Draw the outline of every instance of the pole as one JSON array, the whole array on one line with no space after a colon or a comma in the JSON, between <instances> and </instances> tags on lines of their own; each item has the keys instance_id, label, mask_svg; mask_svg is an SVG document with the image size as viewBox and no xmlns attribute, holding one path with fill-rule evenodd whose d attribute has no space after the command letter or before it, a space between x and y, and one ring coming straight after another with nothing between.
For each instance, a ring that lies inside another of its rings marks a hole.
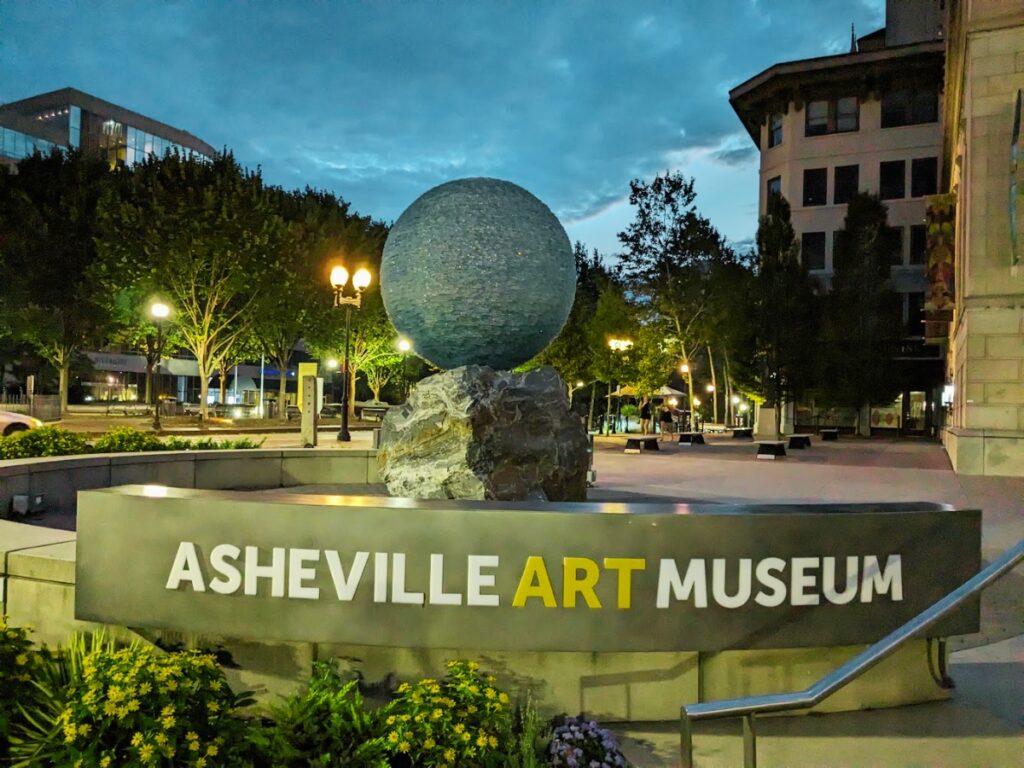
<instances>
[{"instance_id":1,"label":"pole","mask_svg":"<svg viewBox=\"0 0 1024 768\"><path fill-rule=\"evenodd\" d=\"M162 332L163 322L157 322L157 335L155 371L151 372L152 379L151 390L151 396L153 400L154 411L153 426L153 431L159 431L163 428L160 421L159 404L159 400L157 394L157 386L159 379L159 367L162 354Z\"/></svg>"},{"instance_id":2,"label":"pole","mask_svg":"<svg viewBox=\"0 0 1024 768\"><path fill-rule=\"evenodd\" d=\"M260 375L260 397L258 409L258 415L262 418L264 414L264 373L265 355L261 354Z\"/></svg>"},{"instance_id":3,"label":"pole","mask_svg":"<svg viewBox=\"0 0 1024 768\"><path fill-rule=\"evenodd\" d=\"M345 346L342 404L341 427L337 435L337 440L341 442L351 442L351 437L349 430L349 403L350 383L349 379L350 371L349 365L350 343L351 305L346 305Z\"/></svg>"}]
</instances>

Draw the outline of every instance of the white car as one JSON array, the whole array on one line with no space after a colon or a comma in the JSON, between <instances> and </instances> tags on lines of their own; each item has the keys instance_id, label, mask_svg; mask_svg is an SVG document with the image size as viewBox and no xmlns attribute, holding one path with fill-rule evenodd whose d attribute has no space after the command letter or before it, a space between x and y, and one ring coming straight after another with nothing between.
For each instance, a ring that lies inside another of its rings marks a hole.
<instances>
[{"instance_id":1,"label":"white car","mask_svg":"<svg viewBox=\"0 0 1024 768\"><path fill-rule=\"evenodd\" d=\"M43 422L30 416L23 414L5 411L0 411L0 435L7 436L26 430L43 426Z\"/></svg>"}]
</instances>

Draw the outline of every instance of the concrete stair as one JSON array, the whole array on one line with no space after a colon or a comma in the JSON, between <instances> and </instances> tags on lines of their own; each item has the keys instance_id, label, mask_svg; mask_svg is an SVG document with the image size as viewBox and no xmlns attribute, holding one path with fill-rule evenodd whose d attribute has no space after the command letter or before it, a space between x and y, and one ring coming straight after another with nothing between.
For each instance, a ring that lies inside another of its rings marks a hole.
<instances>
[{"instance_id":1,"label":"concrete stair","mask_svg":"<svg viewBox=\"0 0 1024 768\"><path fill-rule=\"evenodd\" d=\"M758 768L1024 768L1024 634L993 644L957 652L951 657L950 674L957 685L951 701L884 710L805 716L769 717L757 720ZM628 723L615 727L628 758L639 768L663 768L679 765L679 740L677 723ZM696 727L694 761L697 768L738 768L743 765L741 723L735 719L703 723Z\"/></svg>"}]
</instances>

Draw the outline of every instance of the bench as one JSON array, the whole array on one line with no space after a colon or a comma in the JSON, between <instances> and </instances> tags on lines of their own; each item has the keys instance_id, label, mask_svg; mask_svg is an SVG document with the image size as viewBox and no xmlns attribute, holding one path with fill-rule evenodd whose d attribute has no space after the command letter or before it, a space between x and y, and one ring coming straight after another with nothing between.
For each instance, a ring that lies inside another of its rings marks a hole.
<instances>
[{"instance_id":1,"label":"bench","mask_svg":"<svg viewBox=\"0 0 1024 768\"><path fill-rule=\"evenodd\" d=\"M837 441L839 434L839 428L823 428L818 430L822 441Z\"/></svg>"},{"instance_id":2,"label":"bench","mask_svg":"<svg viewBox=\"0 0 1024 768\"><path fill-rule=\"evenodd\" d=\"M624 452L628 454L638 454L644 451L656 451L660 450L659 444L657 436L653 436L643 435L644 436L627 437Z\"/></svg>"},{"instance_id":3,"label":"bench","mask_svg":"<svg viewBox=\"0 0 1024 768\"><path fill-rule=\"evenodd\" d=\"M360 411L360 415L362 419L372 418L376 421L382 421L388 410L389 406L363 406Z\"/></svg>"},{"instance_id":4,"label":"bench","mask_svg":"<svg viewBox=\"0 0 1024 768\"><path fill-rule=\"evenodd\" d=\"M811 447L811 435L807 434L793 434L789 436L789 442L788 447L791 449L803 449Z\"/></svg>"},{"instance_id":5,"label":"bench","mask_svg":"<svg viewBox=\"0 0 1024 768\"><path fill-rule=\"evenodd\" d=\"M735 439L752 439L753 435L753 427L740 427L732 429L732 437Z\"/></svg>"},{"instance_id":6,"label":"bench","mask_svg":"<svg viewBox=\"0 0 1024 768\"><path fill-rule=\"evenodd\" d=\"M704 445L706 444L702 433L698 432L684 432L679 435L678 444L683 445Z\"/></svg>"},{"instance_id":7,"label":"bench","mask_svg":"<svg viewBox=\"0 0 1024 768\"><path fill-rule=\"evenodd\" d=\"M786 445L785 441L758 441L758 451L755 459L774 460L778 458L786 456Z\"/></svg>"}]
</instances>

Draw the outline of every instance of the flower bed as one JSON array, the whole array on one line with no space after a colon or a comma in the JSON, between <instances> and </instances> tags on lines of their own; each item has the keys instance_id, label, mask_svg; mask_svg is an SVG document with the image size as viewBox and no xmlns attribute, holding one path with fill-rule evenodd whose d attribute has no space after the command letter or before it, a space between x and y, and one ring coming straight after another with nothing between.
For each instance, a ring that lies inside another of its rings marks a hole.
<instances>
[{"instance_id":1,"label":"flower bed","mask_svg":"<svg viewBox=\"0 0 1024 768\"><path fill-rule=\"evenodd\" d=\"M331 663L316 662L308 686L265 712L257 712L247 694L233 694L213 656L197 651L165 652L137 644L120 648L100 637L75 639L68 648L53 652L33 646L25 630L0 622L0 762L20 766L142 767L235 768L405 768L435 766L478 768L540 768L546 766L629 766L611 733L591 721L574 718L543 719L528 698L516 704L475 661L449 661L445 677L400 684L383 706L371 707L362 700L357 681L344 678Z\"/></svg>"},{"instance_id":2,"label":"flower bed","mask_svg":"<svg viewBox=\"0 0 1024 768\"><path fill-rule=\"evenodd\" d=\"M127 427L116 428L102 435L90 444L82 434L55 427L41 427L0 438L0 460L98 453L111 453L157 451L254 449L262 446L263 440L257 442L246 438L218 440L210 438L188 439L173 437L162 441L154 434Z\"/></svg>"}]
</instances>

